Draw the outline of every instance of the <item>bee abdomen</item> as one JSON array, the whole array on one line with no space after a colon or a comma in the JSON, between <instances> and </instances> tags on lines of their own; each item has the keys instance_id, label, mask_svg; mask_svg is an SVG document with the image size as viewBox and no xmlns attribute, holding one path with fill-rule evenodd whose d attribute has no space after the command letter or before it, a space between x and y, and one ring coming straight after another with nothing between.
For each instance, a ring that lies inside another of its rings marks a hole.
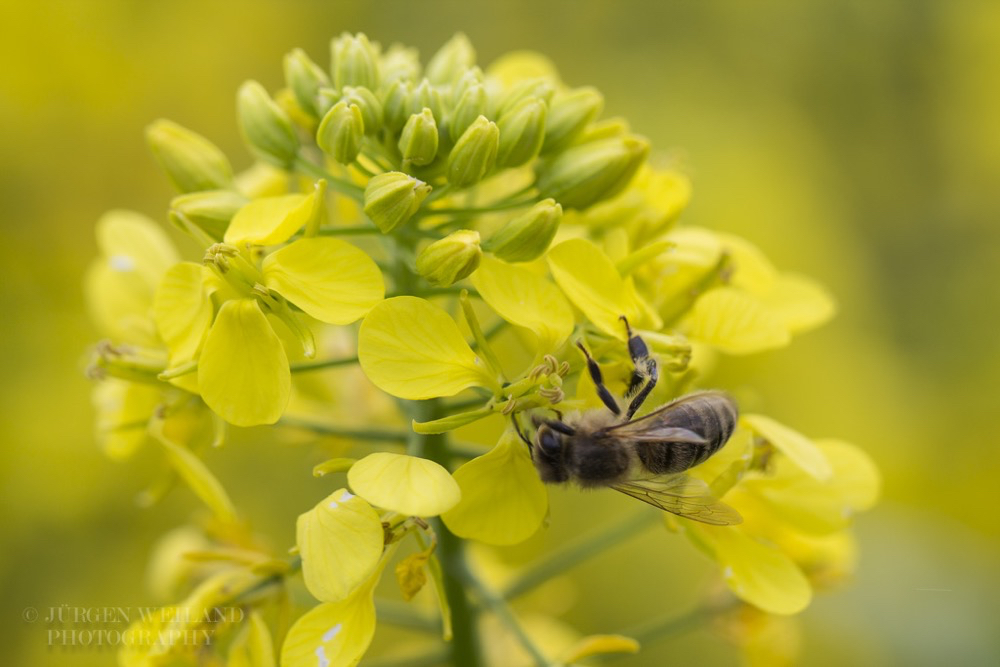
<instances>
[{"instance_id":1,"label":"bee abdomen","mask_svg":"<svg viewBox=\"0 0 1000 667\"><path fill-rule=\"evenodd\" d=\"M657 474L679 473L685 471L700 462L699 457L707 447L691 443L668 442L644 443L637 446L637 454L644 467L650 472Z\"/></svg>"}]
</instances>

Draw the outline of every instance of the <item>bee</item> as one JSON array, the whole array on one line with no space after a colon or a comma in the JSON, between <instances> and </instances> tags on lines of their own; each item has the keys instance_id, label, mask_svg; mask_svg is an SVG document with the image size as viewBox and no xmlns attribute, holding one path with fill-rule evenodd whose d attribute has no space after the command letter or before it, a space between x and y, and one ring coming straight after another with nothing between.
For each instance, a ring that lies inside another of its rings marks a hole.
<instances>
[{"instance_id":1,"label":"bee","mask_svg":"<svg viewBox=\"0 0 1000 667\"><path fill-rule=\"evenodd\" d=\"M585 356L589 373L607 410L600 408L570 414L557 420L537 420L533 443L528 441L534 463L543 482L555 484L573 482L584 488L608 487L669 512L708 524L729 525L742 522L742 517L732 508L716 499L705 482L682 473L706 460L724 446L736 428L739 407L727 394L717 391L700 391L681 397L638 419L631 419L651 392L658 379L658 369L644 341L634 333L623 315L628 337L628 349L635 368L625 397L628 403L623 416L622 408L604 385L600 368L582 343L576 343Z\"/></svg>"}]
</instances>

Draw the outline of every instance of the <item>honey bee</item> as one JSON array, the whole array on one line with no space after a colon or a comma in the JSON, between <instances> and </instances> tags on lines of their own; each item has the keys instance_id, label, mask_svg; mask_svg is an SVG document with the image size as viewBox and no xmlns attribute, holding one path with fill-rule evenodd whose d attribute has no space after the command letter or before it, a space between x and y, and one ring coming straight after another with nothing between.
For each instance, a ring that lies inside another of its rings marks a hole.
<instances>
[{"instance_id":1,"label":"honey bee","mask_svg":"<svg viewBox=\"0 0 1000 667\"><path fill-rule=\"evenodd\" d=\"M533 460L543 482L555 484L573 482L584 488L609 487L666 511L708 524L729 525L743 522L739 513L713 496L707 484L683 473L706 460L725 444L736 427L738 407L727 394L717 391L700 391L681 397L638 419L631 419L657 383L658 369L645 344L622 317L628 333L628 348L635 368L626 397L628 404L625 413L603 383L600 368L582 343L576 343L585 355L589 373L607 410L595 409L570 414L557 420L536 420L536 432L531 447Z\"/></svg>"}]
</instances>

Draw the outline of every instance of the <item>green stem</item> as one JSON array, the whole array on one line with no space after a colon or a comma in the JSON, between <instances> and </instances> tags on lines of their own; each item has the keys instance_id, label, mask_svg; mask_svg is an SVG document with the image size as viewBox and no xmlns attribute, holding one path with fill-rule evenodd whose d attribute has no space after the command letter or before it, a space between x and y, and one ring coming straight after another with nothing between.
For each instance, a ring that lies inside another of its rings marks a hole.
<instances>
[{"instance_id":1,"label":"green stem","mask_svg":"<svg viewBox=\"0 0 1000 667\"><path fill-rule=\"evenodd\" d=\"M326 179L329 187L334 190L351 197L360 202L364 200L364 189L348 181L339 178L333 175L323 167L312 162L300 156L295 158L294 167L299 171L318 179Z\"/></svg>"},{"instance_id":2,"label":"green stem","mask_svg":"<svg viewBox=\"0 0 1000 667\"><path fill-rule=\"evenodd\" d=\"M619 634L635 639L640 645L645 646L659 640L678 635L691 630L711 619L734 608L740 604L736 599L726 603L699 607L679 616L675 614L658 617L621 631ZM607 655L602 661L609 661L624 657L620 655Z\"/></svg>"},{"instance_id":3,"label":"green stem","mask_svg":"<svg viewBox=\"0 0 1000 667\"><path fill-rule=\"evenodd\" d=\"M410 435L407 431L391 429L357 428L346 428L331 424L295 417L285 416L277 423L281 425L307 429L319 434L360 440L402 443L407 443Z\"/></svg>"},{"instance_id":4,"label":"green stem","mask_svg":"<svg viewBox=\"0 0 1000 667\"><path fill-rule=\"evenodd\" d=\"M435 667L448 661L449 655L447 648L438 648L422 654L404 657L387 657L370 659L366 659L364 663L365 667Z\"/></svg>"},{"instance_id":5,"label":"green stem","mask_svg":"<svg viewBox=\"0 0 1000 667\"><path fill-rule=\"evenodd\" d=\"M318 236L352 236L375 235L380 235L383 233L374 226L357 226L353 227L336 227L332 228L328 227L319 229Z\"/></svg>"},{"instance_id":6,"label":"green stem","mask_svg":"<svg viewBox=\"0 0 1000 667\"><path fill-rule=\"evenodd\" d=\"M440 629L440 621L425 614L414 611L413 605L394 600L387 600L377 599L376 604L377 617L380 622L385 622L397 626L433 633L438 633Z\"/></svg>"},{"instance_id":7,"label":"green stem","mask_svg":"<svg viewBox=\"0 0 1000 667\"><path fill-rule=\"evenodd\" d=\"M479 207L441 208L430 208L422 210L423 216L436 215L452 215L456 216L472 215L503 211L529 206L535 203L533 198L529 200L525 200L508 202L502 202L487 206Z\"/></svg>"},{"instance_id":8,"label":"green stem","mask_svg":"<svg viewBox=\"0 0 1000 667\"><path fill-rule=\"evenodd\" d=\"M450 532L438 518L431 522L438 538L437 554L442 567L445 593L451 611L453 635L450 654L451 663L456 667L478 667L483 664L477 630L477 614L466 593L465 582L466 565L462 540ZM411 433L408 439L408 454L435 461L448 469L452 456L449 450L446 434L426 435ZM406 402L408 418L418 421L429 421L443 417L439 401L435 400Z\"/></svg>"},{"instance_id":9,"label":"green stem","mask_svg":"<svg viewBox=\"0 0 1000 667\"><path fill-rule=\"evenodd\" d=\"M579 539L553 552L524 571L504 588L503 597L509 600L527 592L557 575L563 574L573 567L608 549L609 545L617 545L632 536L640 532L660 518L661 514L657 512L642 510L620 522L616 522Z\"/></svg>"},{"instance_id":10,"label":"green stem","mask_svg":"<svg viewBox=\"0 0 1000 667\"><path fill-rule=\"evenodd\" d=\"M306 362L291 363L290 368L292 372L305 372L351 365L358 363L358 357L354 357L335 359L329 359Z\"/></svg>"},{"instance_id":11,"label":"green stem","mask_svg":"<svg viewBox=\"0 0 1000 667\"><path fill-rule=\"evenodd\" d=\"M530 638L506 602L505 598L490 589L469 572L466 572L466 580L470 587L474 589L482 602L488 608L508 627L539 667L547 667L552 664Z\"/></svg>"}]
</instances>

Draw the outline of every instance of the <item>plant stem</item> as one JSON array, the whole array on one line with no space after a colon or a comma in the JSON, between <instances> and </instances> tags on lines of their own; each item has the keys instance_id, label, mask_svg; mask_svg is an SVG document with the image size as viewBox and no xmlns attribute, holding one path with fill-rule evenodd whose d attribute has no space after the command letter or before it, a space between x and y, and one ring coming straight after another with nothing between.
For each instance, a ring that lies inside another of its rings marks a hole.
<instances>
[{"instance_id":1,"label":"plant stem","mask_svg":"<svg viewBox=\"0 0 1000 667\"><path fill-rule=\"evenodd\" d=\"M453 636L450 655L452 664L456 667L478 667L483 664L477 630L477 614L466 593L464 574L467 570L464 555L464 546L460 538L451 533L440 519L434 519L433 526L438 538L437 554L442 566L445 594L451 611ZM407 442L409 455L423 457L449 468L452 456L448 446L446 434L425 435L411 433ZM407 417L419 421L429 421L443 417L439 401L435 400L406 402Z\"/></svg>"},{"instance_id":2,"label":"plant stem","mask_svg":"<svg viewBox=\"0 0 1000 667\"><path fill-rule=\"evenodd\" d=\"M512 599L531 590L555 576L566 572L573 567L594 556L607 550L610 545L615 545L640 532L660 518L660 513L642 510L620 522L613 523L579 539L550 554L527 569L505 587L503 594L504 599Z\"/></svg>"},{"instance_id":3,"label":"plant stem","mask_svg":"<svg viewBox=\"0 0 1000 667\"><path fill-rule=\"evenodd\" d=\"M361 440L406 443L410 435L407 431L390 429L356 428L342 427L332 424L314 421L308 419L285 416L279 421L280 425L307 429L319 434Z\"/></svg>"},{"instance_id":4,"label":"plant stem","mask_svg":"<svg viewBox=\"0 0 1000 667\"><path fill-rule=\"evenodd\" d=\"M468 571L465 578L469 585L475 590L483 605L487 607L511 630L539 667L547 667L552 664L535 644L516 617L506 602L505 598L490 589Z\"/></svg>"},{"instance_id":5,"label":"plant stem","mask_svg":"<svg viewBox=\"0 0 1000 667\"><path fill-rule=\"evenodd\" d=\"M291 364L290 368L292 372L304 372L351 365L358 363L357 356L348 358L319 360L307 362L300 362Z\"/></svg>"},{"instance_id":6,"label":"plant stem","mask_svg":"<svg viewBox=\"0 0 1000 667\"><path fill-rule=\"evenodd\" d=\"M315 178L321 178L326 179L330 188L351 197L360 202L364 199L364 189L354 184L333 175L323 167L300 156L294 160L294 165L297 170Z\"/></svg>"}]
</instances>

